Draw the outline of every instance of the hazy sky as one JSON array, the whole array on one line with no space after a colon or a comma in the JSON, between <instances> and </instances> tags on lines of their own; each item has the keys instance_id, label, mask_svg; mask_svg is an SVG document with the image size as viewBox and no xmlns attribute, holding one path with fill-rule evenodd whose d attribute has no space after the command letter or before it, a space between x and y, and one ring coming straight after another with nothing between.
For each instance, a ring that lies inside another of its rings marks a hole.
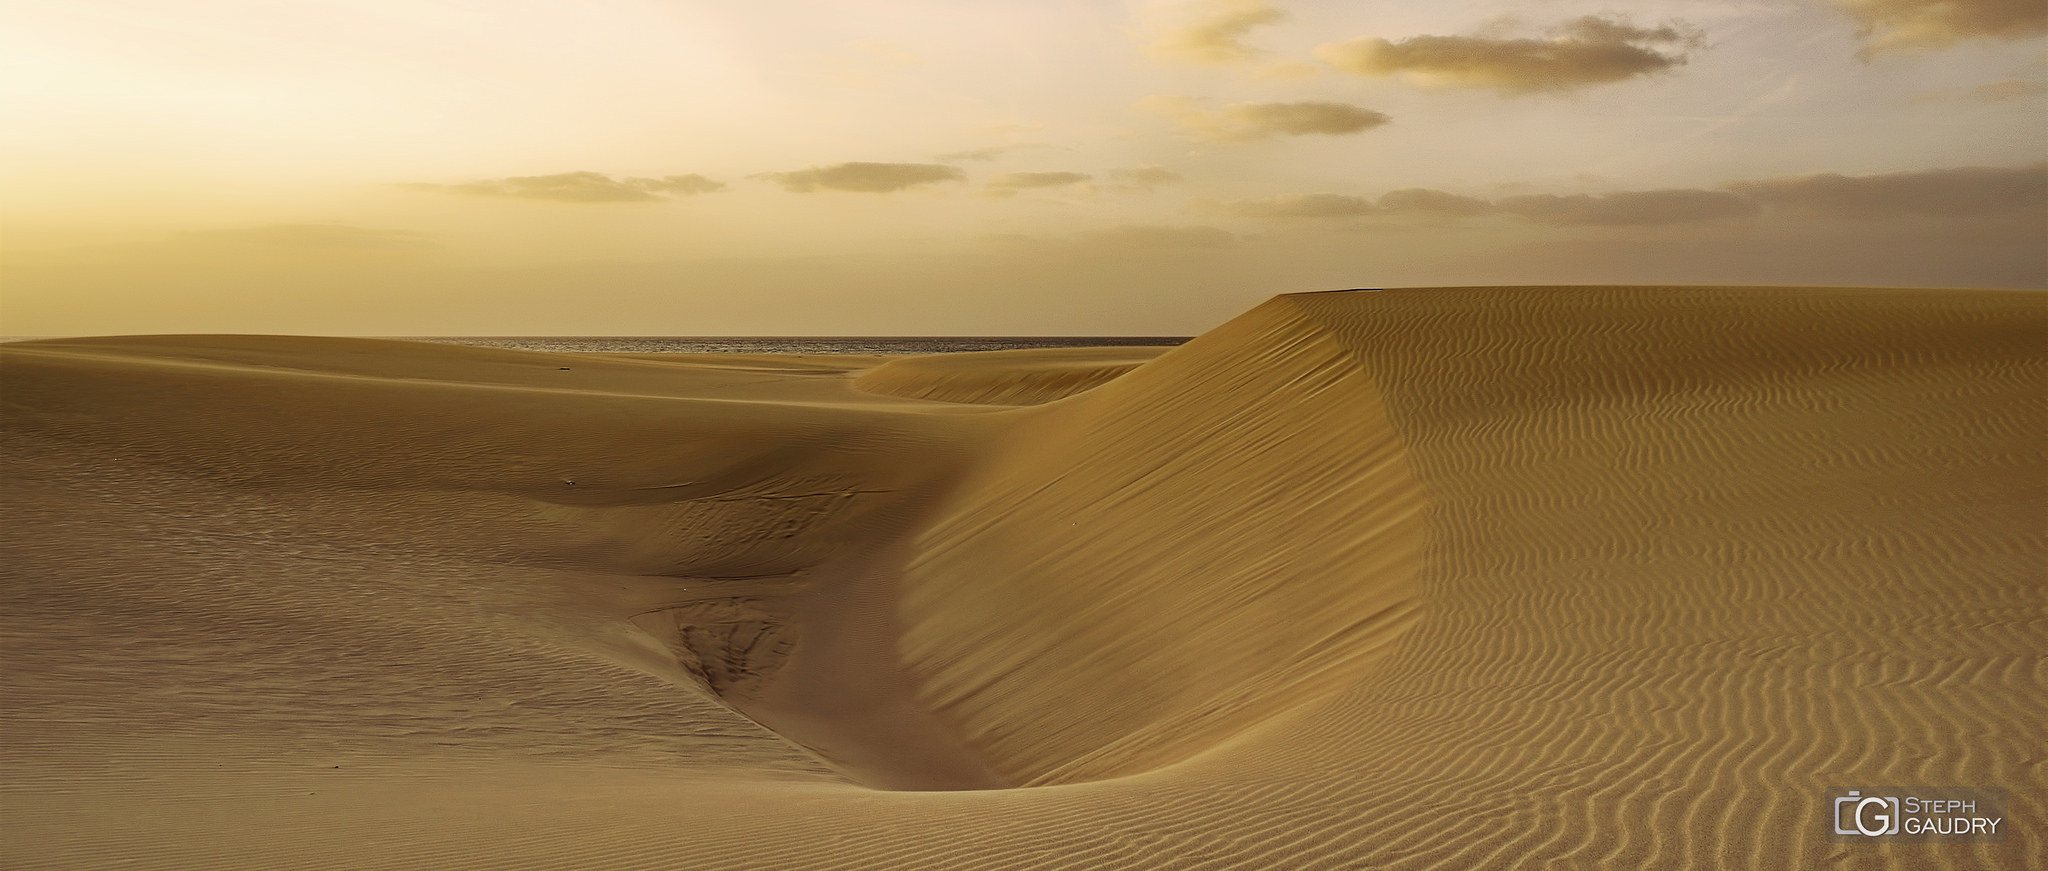
<instances>
[{"instance_id":1,"label":"hazy sky","mask_svg":"<svg viewBox=\"0 0 2048 871\"><path fill-rule=\"evenodd\" d=\"M1355 287L1596 282L2042 286L2048 283L2048 16L2039 0L1452 0L1205 0L1188 3L1037 0L0 0L0 333L273 332L341 334L1193 334L1275 293Z\"/></svg>"}]
</instances>

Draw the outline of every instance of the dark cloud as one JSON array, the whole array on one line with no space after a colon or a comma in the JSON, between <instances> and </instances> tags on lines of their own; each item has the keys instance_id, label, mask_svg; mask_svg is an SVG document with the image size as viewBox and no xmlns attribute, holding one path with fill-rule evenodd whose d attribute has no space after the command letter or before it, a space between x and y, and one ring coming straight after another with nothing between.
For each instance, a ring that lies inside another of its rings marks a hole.
<instances>
[{"instance_id":1,"label":"dark cloud","mask_svg":"<svg viewBox=\"0 0 2048 871\"><path fill-rule=\"evenodd\" d=\"M1556 225L1661 225L1716 222L1752 217L1760 211L1758 204L1740 195L1726 191L1687 189L1645 191L1622 191L1596 196L1582 194L1567 196L1545 194L1508 197L1494 204L1499 211L1540 223Z\"/></svg>"},{"instance_id":2,"label":"dark cloud","mask_svg":"<svg viewBox=\"0 0 2048 871\"><path fill-rule=\"evenodd\" d=\"M1013 190L1037 188L1058 187L1083 183L1090 180L1091 176L1086 173L1053 171L1055 172L1017 172L1000 174L990 178L987 183L988 188Z\"/></svg>"},{"instance_id":3,"label":"dark cloud","mask_svg":"<svg viewBox=\"0 0 2048 871\"><path fill-rule=\"evenodd\" d=\"M1157 11L1159 35L1147 52L1157 59L1208 64L1226 64L1255 60L1266 53L1244 43L1243 38L1254 28L1283 21L1287 15L1264 0L1194 0Z\"/></svg>"},{"instance_id":4,"label":"dark cloud","mask_svg":"<svg viewBox=\"0 0 2048 871\"><path fill-rule=\"evenodd\" d=\"M949 181L965 181L965 173L957 167L941 164L889 163L873 162L847 162L795 171L764 173L752 177L775 181L789 191L805 193L822 189L866 193L889 193L923 185Z\"/></svg>"},{"instance_id":5,"label":"dark cloud","mask_svg":"<svg viewBox=\"0 0 2048 871\"><path fill-rule=\"evenodd\" d=\"M1860 36L1865 40L1864 58L1890 50L1944 48L1971 38L2017 39L2048 33L2048 16L2039 0L1835 0L1835 4L1861 24Z\"/></svg>"},{"instance_id":6,"label":"dark cloud","mask_svg":"<svg viewBox=\"0 0 2048 871\"><path fill-rule=\"evenodd\" d=\"M1490 88L1509 94L1562 92L1664 71L1686 63L1686 51L1702 44L1699 32L1678 21L1654 28L1638 28L1620 18L1585 16L1557 28L1548 39L1465 36L1418 36L1396 42L1370 36L1317 47L1314 55L1339 70L1372 77L1404 76L1424 83L1467 88Z\"/></svg>"},{"instance_id":7,"label":"dark cloud","mask_svg":"<svg viewBox=\"0 0 2048 871\"><path fill-rule=\"evenodd\" d=\"M599 203L649 202L723 190L724 184L696 174L666 176L659 178L613 178L597 172L573 172L544 176L509 177L454 185L414 184L402 186L411 189L468 195L548 200L561 202Z\"/></svg>"},{"instance_id":8,"label":"dark cloud","mask_svg":"<svg viewBox=\"0 0 2048 871\"><path fill-rule=\"evenodd\" d=\"M1852 176L1828 173L1734 182L1727 189L1759 202L1798 213L1857 218L1883 218L1907 215L1966 216L2048 209L2048 162L2019 167L1966 167Z\"/></svg>"},{"instance_id":9,"label":"dark cloud","mask_svg":"<svg viewBox=\"0 0 2048 871\"><path fill-rule=\"evenodd\" d=\"M1164 114L1179 128L1194 138L1211 141L1245 141L1271 138L1276 136L1339 135L1357 133L1389 123L1392 118L1382 113L1350 104L1331 102L1243 103L1229 105L1219 112L1202 109L1198 101L1183 97L1155 97L1140 101L1139 107Z\"/></svg>"}]
</instances>

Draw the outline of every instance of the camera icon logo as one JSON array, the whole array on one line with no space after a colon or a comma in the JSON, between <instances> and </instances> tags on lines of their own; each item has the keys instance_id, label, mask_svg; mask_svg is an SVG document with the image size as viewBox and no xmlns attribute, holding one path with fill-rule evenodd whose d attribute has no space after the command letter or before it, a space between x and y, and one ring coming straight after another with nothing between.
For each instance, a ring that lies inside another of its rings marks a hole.
<instances>
[{"instance_id":1,"label":"camera icon logo","mask_svg":"<svg viewBox=\"0 0 2048 871\"><path fill-rule=\"evenodd\" d=\"M1901 801L1896 797L1861 796L1859 791L1850 791L1846 796L1834 798L1834 832L1839 835L1861 835L1873 837L1899 834L1901 830ZM1849 829L1843 826L1845 818L1849 823Z\"/></svg>"}]
</instances>

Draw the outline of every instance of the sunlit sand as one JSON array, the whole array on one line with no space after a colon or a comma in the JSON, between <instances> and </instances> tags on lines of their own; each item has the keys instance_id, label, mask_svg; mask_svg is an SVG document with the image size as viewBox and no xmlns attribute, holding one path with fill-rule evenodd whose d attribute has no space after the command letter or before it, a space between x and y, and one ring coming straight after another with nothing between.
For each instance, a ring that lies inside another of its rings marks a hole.
<instances>
[{"instance_id":1,"label":"sunlit sand","mask_svg":"<svg viewBox=\"0 0 2048 871\"><path fill-rule=\"evenodd\" d=\"M1602 287L1430 289L1281 296L1181 347L999 352L940 356L570 355L363 339L157 335L15 343L3 346L6 462L0 860L8 868L1416 868L2025 867L2042 854L2048 506L2042 296L2003 291ZM2015 824L2006 843L1875 850L1827 840L1821 791L1855 782L2009 786Z\"/></svg>"}]
</instances>

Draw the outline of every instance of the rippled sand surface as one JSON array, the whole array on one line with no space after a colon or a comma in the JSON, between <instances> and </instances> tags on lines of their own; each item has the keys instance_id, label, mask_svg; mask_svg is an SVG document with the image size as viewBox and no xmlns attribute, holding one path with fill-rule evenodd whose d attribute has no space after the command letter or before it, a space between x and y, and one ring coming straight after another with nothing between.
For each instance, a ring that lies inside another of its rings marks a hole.
<instances>
[{"instance_id":1,"label":"rippled sand surface","mask_svg":"<svg viewBox=\"0 0 2048 871\"><path fill-rule=\"evenodd\" d=\"M1807 288L1543 287L1367 291L1281 296L1181 347L1025 350L936 356L571 354L367 339L166 335L22 342L0 347L5 456L0 685L0 865L10 868L1724 868L2025 868L2046 853L2041 767L2048 736L2048 402L2048 306L2034 293ZM2003 844L1873 846L1830 842L1823 789L1846 784L1999 786L2011 790L2011 834Z\"/></svg>"}]
</instances>

